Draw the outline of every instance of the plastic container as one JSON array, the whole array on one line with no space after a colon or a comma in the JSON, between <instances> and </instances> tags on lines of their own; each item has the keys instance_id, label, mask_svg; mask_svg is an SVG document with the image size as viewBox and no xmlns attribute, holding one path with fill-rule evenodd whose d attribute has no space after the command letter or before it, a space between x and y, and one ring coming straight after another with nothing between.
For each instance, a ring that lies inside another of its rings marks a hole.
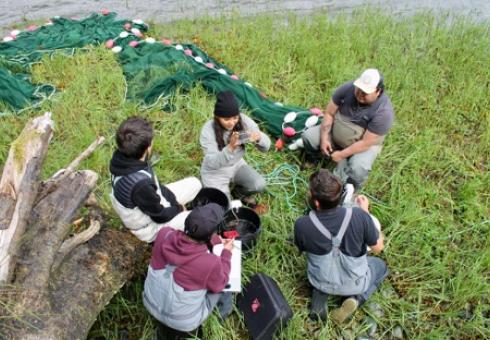
<instances>
[{"instance_id":1,"label":"plastic container","mask_svg":"<svg viewBox=\"0 0 490 340\"><path fill-rule=\"evenodd\" d=\"M259 216L251 209L244 207L232 208L226 212L220 226L219 234L223 237L228 238L235 238L242 241L242 253L245 254L250 252L254 247L261 231L260 224L261 224Z\"/></svg>"},{"instance_id":2,"label":"plastic container","mask_svg":"<svg viewBox=\"0 0 490 340\"><path fill-rule=\"evenodd\" d=\"M191 209L199 206L203 206L210 203L214 203L218 204L224 208L225 212L229 207L229 202L228 198L225 193L215 188L207 187L201 189L191 203Z\"/></svg>"}]
</instances>

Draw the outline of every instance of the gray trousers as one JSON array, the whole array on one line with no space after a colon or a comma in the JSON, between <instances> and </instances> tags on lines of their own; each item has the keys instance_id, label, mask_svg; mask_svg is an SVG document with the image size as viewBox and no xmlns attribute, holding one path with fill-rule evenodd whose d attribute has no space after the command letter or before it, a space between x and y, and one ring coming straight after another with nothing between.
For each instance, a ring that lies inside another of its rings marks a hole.
<instances>
[{"instance_id":1,"label":"gray trousers","mask_svg":"<svg viewBox=\"0 0 490 340\"><path fill-rule=\"evenodd\" d=\"M214 309L217 306L220 317L224 319L231 313L232 309L233 300L232 299L232 292L222 292L220 293L208 293L206 296L208 306L210 310Z\"/></svg>"},{"instance_id":2,"label":"gray trousers","mask_svg":"<svg viewBox=\"0 0 490 340\"><path fill-rule=\"evenodd\" d=\"M201 170L201 178L204 187L212 187L221 190L231 199L230 186L231 182L235 185L235 189L240 196L250 195L250 194L263 192L266 186L266 182L263 176L250 166L243 160L242 160L233 166L214 170Z\"/></svg>"},{"instance_id":3,"label":"gray trousers","mask_svg":"<svg viewBox=\"0 0 490 340\"><path fill-rule=\"evenodd\" d=\"M369 268L371 272L371 278L369 286L367 290L363 293L356 296L355 297L359 303L361 305L368 300L371 295L377 290L389 273L386 263L381 259L377 257L372 256L368 256L367 259Z\"/></svg>"},{"instance_id":4,"label":"gray trousers","mask_svg":"<svg viewBox=\"0 0 490 340\"><path fill-rule=\"evenodd\" d=\"M334 173L344 184L349 177L357 187L362 186L367 179L370 171L375 160L381 151L382 149L382 145L374 145L365 151L351 156L339 162L334 170ZM307 129L302 135L303 140L306 153L311 155L314 154L318 154L320 147L320 125Z\"/></svg>"},{"instance_id":5,"label":"gray trousers","mask_svg":"<svg viewBox=\"0 0 490 340\"><path fill-rule=\"evenodd\" d=\"M368 267L371 272L371 277L368 288L366 291L358 295L350 296L357 300L360 306L366 302L379 287L384 280L388 275L389 271L385 262L381 259L377 257L371 256L367 256ZM325 304L328 298L328 294L319 290L313 286L312 295L312 313L321 313L323 308L325 308Z\"/></svg>"}]
</instances>

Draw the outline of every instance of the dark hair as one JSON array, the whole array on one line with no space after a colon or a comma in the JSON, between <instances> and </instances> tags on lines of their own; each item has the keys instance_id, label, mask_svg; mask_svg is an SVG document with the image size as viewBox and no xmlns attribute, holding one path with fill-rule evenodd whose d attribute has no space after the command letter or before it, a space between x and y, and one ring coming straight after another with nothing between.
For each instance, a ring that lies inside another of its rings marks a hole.
<instances>
[{"instance_id":1,"label":"dark hair","mask_svg":"<svg viewBox=\"0 0 490 340\"><path fill-rule=\"evenodd\" d=\"M150 122L140 117L130 117L121 124L118 129L116 135L116 141L119 151L129 158L140 159L151 144L153 137L153 129Z\"/></svg>"},{"instance_id":2,"label":"dark hair","mask_svg":"<svg viewBox=\"0 0 490 340\"><path fill-rule=\"evenodd\" d=\"M223 138L224 131L223 127L220 124L218 120L219 117L215 116L214 118L213 127L215 133L215 137L218 145L218 149L221 151L225 146L224 137ZM232 131L233 132L240 132L245 130L245 125L242 121L241 117L239 114L239 119L237 123L234 127Z\"/></svg>"},{"instance_id":3,"label":"dark hair","mask_svg":"<svg viewBox=\"0 0 490 340\"><path fill-rule=\"evenodd\" d=\"M318 201L320 205L320 209L323 210L334 208L338 206L341 200L342 188L343 186L340 180L327 169L321 169L310 176L309 184L309 188L311 195L311 199Z\"/></svg>"},{"instance_id":4,"label":"dark hair","mask_svg":"<svg viewBox=\"0 0 490 340\"><path fill-rule=\"evenodd\" d=\"M380 90L380 94L379 95L383 94L385 88L384 79L383 75L380 72L380 79L377 85L377 90Z\"/></svg>"}]
</instances>

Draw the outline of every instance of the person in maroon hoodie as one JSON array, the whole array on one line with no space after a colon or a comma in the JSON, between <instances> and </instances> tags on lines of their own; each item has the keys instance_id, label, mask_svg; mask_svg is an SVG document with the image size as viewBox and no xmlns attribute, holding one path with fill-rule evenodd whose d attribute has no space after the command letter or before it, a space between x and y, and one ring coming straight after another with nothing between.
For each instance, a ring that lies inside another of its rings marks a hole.
<instances>
[{"instance_id":1,"label":"person in maroon hoodie","mask_svg":"<svg viewBox=\"0 0 490 340\"><path fill-rule=\"evenodd\" d=\"M210 314L215 306L219 304L220 317L225 318L231 311L232 304L231 293L222 293L229 280L229 275L231 267L231 251L233 247L233 239L222 240L216 234L218 226L222 219L224 212L222 207L215 203L211 203L204 206L194 208L185 221L185 231L176 230L169 227L162 228L157 235L153 248L147 277L144 284L143 301L146 308L161 324L157 324L157 339L179 339L186 332L190 332L198 328ZM221 256L214 255L210 250L211 246L222 242L224 246Z\"/></svg>"}]
</instances>

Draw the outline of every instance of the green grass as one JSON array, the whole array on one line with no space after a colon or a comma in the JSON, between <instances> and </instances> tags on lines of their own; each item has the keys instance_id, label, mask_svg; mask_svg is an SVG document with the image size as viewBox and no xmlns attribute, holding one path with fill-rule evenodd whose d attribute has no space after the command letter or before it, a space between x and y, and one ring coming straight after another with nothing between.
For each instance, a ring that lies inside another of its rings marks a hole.
<instances>
[{"instance_id":1,"label":"green grass","mask_svg":"<svg viewBox=\"0 0 490 340\"><path fill-rule=\"evenodd\" d=\"M335 88L343 82L354 78L366 67L376 67L383 71L396 114L396 122L364 190L372 199L372 209L379 218L386 234L386 247L383 255L392 273L380 289L345 327L310 322L307 317L308 298L304 259L286 239L291 235L294 220L304 212L305 185L299 183L297 195L288 201L286 194L294 190L293 185L272 185L262 197L272 208L262 220L264 230L254 255L244 260L245 277L261 270L276 279L295 313L289 325L278 338L283 339L355 337L366 333L366 316L372 315L378 323L377 337L390 337L394 328L401 327L406 338L484 338L490 336L490 241L489 225L490 187L489 157L490 153L490 28L488 23L477 24L463 18L449 21L428 15L400 18L363 10L350 16L339 15L329 19L324 13L305 20L291 15L275 19L267 16L250 19L205 19L152 26L153 37L168 37L180 42L195 42L209 54L230 67L242 78L258 87L271 97L288 104L324 107ZM51 110L57 127L42 175L46 177L64 167L99 135L108 136L108 141L80 166L100 173L96 194L113 219L110 223L117 227L121 224L110 208L108 162L114 147L113 132L125 117L136 114L149 118L156 126L155 149L162 157L155 168L161 181L169 182L187 175L198 175L202 156L198 142L199 129L211 116L214 99L200 88L177 95L175 113L161 112L158 107L143 110L124 100L125 89L122 73L112 54L101 47L69 57L59 55L45 61L33 70L37 80L54 84L63 90L55 99L17 117L3 117L0 126L0 165L5 161L9 147L28 119L46 110ZM144 273L124 287L100 315L90 334L90 338L153 338L151 320L140 301ZM214 315L205 324L206 339L243 339L246 333L241 317L236 313L222 327ZM298 163L298 154L270 152L264 155L250 150L246 159L264 173L269 173L281 163ZM385 313L375 317L367 305L377 302ZM307 180L309 172L303 172L298 176Z\"/></svg>"}]
</instances>

